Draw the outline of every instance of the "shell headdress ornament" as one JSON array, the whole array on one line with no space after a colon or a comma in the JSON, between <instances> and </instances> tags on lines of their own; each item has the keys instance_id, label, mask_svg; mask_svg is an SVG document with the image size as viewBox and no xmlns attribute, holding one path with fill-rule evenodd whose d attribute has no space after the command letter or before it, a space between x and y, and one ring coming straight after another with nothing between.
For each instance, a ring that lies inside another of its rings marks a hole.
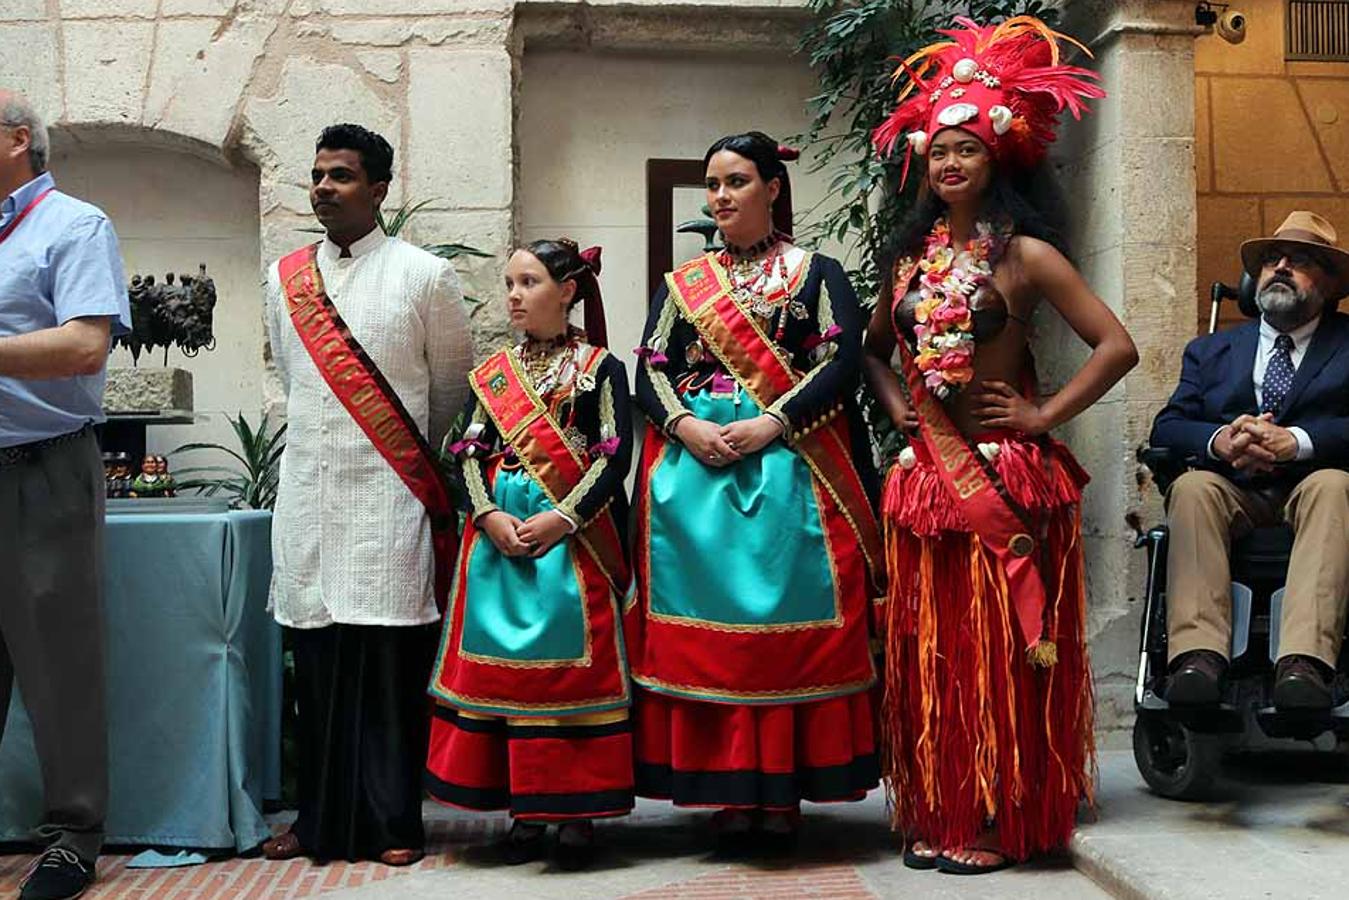
<instances>
[{"instance_id":1,"label":"shell headdress ornament","mask_svg":"<svg viewBox=\"0 0 1349 900\"><path fill-rule=\"evenodd\" d=\"M1032 16L1016 16L998 25L981 26L967 17L957 17L954 27L939 32L950 39L932 43L900 61L893 82L906 81L890 116L872 132L873 145L882 156L889 156L903 137L906 145L901 184L906 180L913 153L925 155L932 137L946 127L960 127L980 137L999 162L1018 168L1030 168L1042 160L1055 136L1060 114L1065 108L1078 120L1087 108L1087 100L1106 97L1094 71L1060 63L1060 42L1071 44L1091 56L1084 46Z\"/></svg>"}]
</instances>

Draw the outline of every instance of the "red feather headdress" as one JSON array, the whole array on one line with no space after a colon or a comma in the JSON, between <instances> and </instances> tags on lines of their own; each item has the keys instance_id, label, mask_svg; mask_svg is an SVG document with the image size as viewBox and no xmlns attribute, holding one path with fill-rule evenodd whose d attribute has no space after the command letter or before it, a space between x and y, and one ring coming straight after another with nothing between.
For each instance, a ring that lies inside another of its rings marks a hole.
<instances>
[{"instance_id":1,"label":"red feather headdress","mask_svg":"<svg viewBox=\"0 0 1349 900\"><path fill-rule=\"evenodd\" d=\"M1087 109L1086 100L1103 98L1106 94L1095 82L1099 76L1088 69L1060 64L1060 40L1076 46L1090 57L1090 52L1073 38L1055 31L1036 18L1020 15L995 26L982 26L968 18L958 16L955 27L939 32L951 39L936 42L901 60L893 81L908 78L891 115L872 134L873 144L882 156L888 156L903 136L907 144L902 180L906 180L913 152L924 155L932 137L946 127L960 127L980 137L999 161L1017 168L1029 168L1042 160L1055 136L1059 114L1066 109L1078 120Z\"/></svg>"}]
</instances>

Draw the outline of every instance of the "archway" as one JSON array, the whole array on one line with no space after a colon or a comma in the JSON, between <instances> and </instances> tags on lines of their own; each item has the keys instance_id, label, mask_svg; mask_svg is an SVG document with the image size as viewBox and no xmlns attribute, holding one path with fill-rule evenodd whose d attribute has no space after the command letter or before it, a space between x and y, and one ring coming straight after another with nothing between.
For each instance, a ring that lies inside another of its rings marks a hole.
<instances>
[{"instance_id":1,"label":"archway","mask_svg":"<svg viewBox=\"0 0 1349 900\"><path fill-rule=\"evenodd\" d=\"M218 300L214 315L216 349L187 359L176 347L168 352L168 363L192 372L197 424L156 426L147 432L147 452L164 453L187 441L234 442L225 416L242 412L255 422L263 405L264 360L260 351L265 339L260 281L259 173L247 163L225 164L219 151L152 130L53 129L52 171L61 189L103 208L117 230L128 280L134 274L153 274L160 283L168 272L194 274L202 262L215 282ZM163 350L140 356L139 366L163 366ZM132 366L131 353L118 348L109 365Z\"/></svg>"}]
</instances>

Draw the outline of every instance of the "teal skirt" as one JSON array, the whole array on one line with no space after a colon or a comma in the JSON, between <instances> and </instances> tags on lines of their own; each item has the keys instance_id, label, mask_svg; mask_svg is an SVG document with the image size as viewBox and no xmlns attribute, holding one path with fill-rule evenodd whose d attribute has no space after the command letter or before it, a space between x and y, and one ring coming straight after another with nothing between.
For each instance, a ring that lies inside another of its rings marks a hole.
<instances>
[{"instance_id":1,"label":"teal skirt","mask_svg":"<svg viewBox=\"0 0 1349 900\"><path fill-rule=\"evenodd\" d=\"M679 443L670 441L650 477L649 614L653 617L709 623L729 628L810 627L838 621L837 587L811 470L802 458L778 439L761 450L723 468L707 466ZM762 411L742 390L731 396L701 390L683 398L695 417L723 425L757 417Z\"/></svg>"},{"instance_id":2,"label":"teal skirt","mask_svg":"<svg viewBox=\"0 0 1349 900\"><path fill-rule=\"evenodd\" d=\"M572 557L576 547L574 540L563 539L539 559L504 556L484 534L476 543L467 565L461 650L474 656L494 660L536 663L580 660L585 656L588 642L581 576ZM494 500L500 509L522 520L553 508L549 499L524 469L501 470L494 481Z\"/></svg>"}]
</instances>

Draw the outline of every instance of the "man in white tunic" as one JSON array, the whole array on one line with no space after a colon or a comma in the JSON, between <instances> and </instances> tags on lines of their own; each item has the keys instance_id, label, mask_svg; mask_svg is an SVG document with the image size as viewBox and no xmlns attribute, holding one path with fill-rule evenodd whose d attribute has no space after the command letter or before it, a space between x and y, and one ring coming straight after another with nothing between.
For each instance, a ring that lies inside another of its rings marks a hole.
<instances>
[{"instance_id":1,"label":"man in white tunic","mask_svg":"<svg viewBox=\"0 0 1349 900\"><path fill-rule=\"evenodd\" d=\"M439 615L434 596L433 523L425 507L336 392L343 379L321 369L300 330L293 279L283 280L280 270L298 253L270 267L267 282L267 319L273 355L287 393L288 432L274 520L272 608L277 621L288 629L295 658L300 759L298 818L290 831L263 844L268 858L377 859L394 866L420 860L423 844L420 779L426 743L425 693ZM327 236L310 255L340 333L349 335L350 359L361 357L411 425L430 446L437 446L466 399L473 345L457 279L449 263L381 231L375 218L391 180L393 150L384 138L357 125L327 127L317 142L310 187L311 204Z\"/></svg>"}]
</instances>

